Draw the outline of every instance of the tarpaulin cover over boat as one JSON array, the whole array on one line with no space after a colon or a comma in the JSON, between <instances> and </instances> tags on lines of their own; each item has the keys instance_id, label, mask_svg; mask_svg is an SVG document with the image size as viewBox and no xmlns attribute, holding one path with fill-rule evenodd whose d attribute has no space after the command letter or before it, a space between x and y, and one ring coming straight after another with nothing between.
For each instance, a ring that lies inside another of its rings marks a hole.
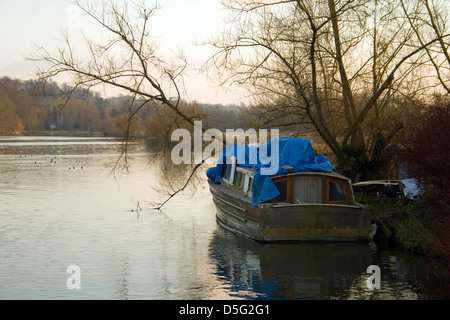
<instances>
[{"instance_id":1,"label":"tarpaulin cover over boat","mask_svg":"<svg viewBox=\"0 0 450 320\"><path fill-rule=\"evenodd\" d=\"M262 146L252 145L248 146L232 144L228 145L215 167L208 169L207 174L208 178L218 184L222 183L222 178L225 161L233 156L237 158L238 165L244 167L250 167L257 170L254 179L252 189L252 207L278 197L280 193L270 178L271 176L288 174L288 171L282 167L287 166L292 167L294 172L318 171L323 172L336 172L336 170L324 155L315 156L311 141L299 138L281 137L273 140ZM272 161L276 166L273 174L267 175L264 171L271 167ZM271 154L273 149L276 153L276 146L273 142L278 142L278 158L275 154ZM271 162L267 163L269 159Z\"/></svg>"}]
</instances>

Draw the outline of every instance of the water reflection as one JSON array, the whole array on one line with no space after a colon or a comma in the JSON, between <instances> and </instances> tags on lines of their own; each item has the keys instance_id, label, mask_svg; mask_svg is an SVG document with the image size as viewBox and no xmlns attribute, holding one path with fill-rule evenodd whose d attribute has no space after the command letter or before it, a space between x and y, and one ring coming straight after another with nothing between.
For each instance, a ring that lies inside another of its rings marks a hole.
<instances>
[{"instance_id":1,"label":"water reflection","mask_svg":"<svg viewBox=\"0 0 450 320\"><path fill-rule=\"evenodd\" d=\"M227 280L230 286L230 290L237 296L246 296L250 298L279 299L325 299L340 296L371 264L370 248L366 245L356 244L263 244L237 237L227 231L218 229L211 244L211 253L217 264L217 275Z\"/></svg>"},{"instance_id":2,"label":"water reflection","mask_svg":"<svg viewBox=\"0 0 450 320\"><path fill-rule=\"evenodd\" d=\"M217 229L211 244L211 255L216 265L216 275L225 282L231 296L239 298L256 299L350 299L354 300L385 299L430 299L434 297L424 292L432 292L426 286L426 274L422 273L419 265L415 265L400 253L377 249L366 244L351 244L347 243L329 244L261 244L235 235L223 229ZM370 275L365 272L370 265L378 265L381 269L381 289L374 291L368 289L367 280Z\"/></svg>"}]
</instances>

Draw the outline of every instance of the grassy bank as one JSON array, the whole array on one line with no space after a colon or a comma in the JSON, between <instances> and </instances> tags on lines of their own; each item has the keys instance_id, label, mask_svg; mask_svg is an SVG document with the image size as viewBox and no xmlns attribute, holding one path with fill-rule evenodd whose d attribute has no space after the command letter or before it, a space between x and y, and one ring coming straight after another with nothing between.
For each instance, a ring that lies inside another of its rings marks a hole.
<instances>
[{"instance_id":1,"label":"grassy bank","mask_svg":"<svg viewBox=\"0 0 450 320\"><path fill-rule=\"evenodd\" d=\"M427 261L428 268L427 273L430 278L436 285L440 287L440 291L450 298L450 216L442 214L437 214L431 209L426 200L418 200L409 205L405 205L400 203L379 203L377 199L372 199L362 200L362 195L356 194L358 202L369 205L378 226L378 230L375 240L377 244L400 247L418 256Z\"/></svg>"},{"instance_id":2,"label":"grassy bank","mask_svg":"<svg viewBox=\"0 0 450 320\"><path fill-rule=\"evenodd\" d=\"M423 254L432 257L438 258L450 265L450 238L448 235L450 228L450 219L443 215L438 215L432 212L425 200L418 200L408 205L396 202L386 202L382 203L375 199L368 199L362 200L362 195L356 194L357 201L369 206L381 229L377 236L379 240L386 241L390 243L394 243L412 252Z\"/></svg>"},{"instance_id":3,"label":"grassy bank","mask_svg":"<svg viewBox=\"0 0 450 320\"><path fill-rule=\"evenodd\" d=\"M429 262L427 270L427 274L439 290L450 299L450 219L444 215L434 213L426 203L422 200L415 203L395 216L390 223L390 227L393 230L395 243L409 251L420 255Z\"/></svg>"}]
</instances>

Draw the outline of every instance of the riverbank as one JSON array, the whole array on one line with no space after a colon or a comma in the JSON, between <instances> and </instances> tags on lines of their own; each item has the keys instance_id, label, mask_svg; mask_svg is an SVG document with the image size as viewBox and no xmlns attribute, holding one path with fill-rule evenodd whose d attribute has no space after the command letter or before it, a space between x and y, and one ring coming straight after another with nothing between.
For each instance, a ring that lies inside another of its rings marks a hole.
<instances>
[{"instance_id":1,"label":"riverbank","mask_svg":"<svg viewBox=\"0 0 450 320\"><path fill-rule=\"evenodd\" d=\"M377 223L378 229L375 239L376 245L385 246L394 246L402 248L420 257L427 262L428 267L427 274L439 288L444 295L450 299L450 217L433 213L431 208L427 204L425 200L419 200L407 205L400 203L379 203L377 199L369 199L360 202L370 206L373 216Z\"/></svg>"},{"instance_id":2,"label":"riverbank","mask_svg":"<svg viewBox=\"0 0 450 320\"><path fill-rule=\"evenodd\" d=\"M19 136L17 137L24 136L58 136L87 137L118 137L118 135L109 135L103 132L83 131L29 131L27 132L0 132L0 136Z\"/></svg>"}]
</instances>

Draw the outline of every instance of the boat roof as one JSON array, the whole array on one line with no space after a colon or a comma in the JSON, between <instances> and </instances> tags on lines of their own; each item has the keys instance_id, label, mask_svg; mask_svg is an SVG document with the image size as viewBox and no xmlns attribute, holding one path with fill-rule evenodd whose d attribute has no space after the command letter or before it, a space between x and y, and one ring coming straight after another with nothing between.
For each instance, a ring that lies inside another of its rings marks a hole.
<instances>
[{"instance_id":1,"label":"boat roof","mask_svg":"<svg viewBox=\"0 0 450 320\"><path fill-rule=\"evenodd\" d=\"M278 175L285 176L291 174L301 174L304 172L319 172L316 174L322 174L336 172L336 170L324 155L320 155L316 156L310 140L288 137L279 137L273 139L266 144L261 146L257 145L241 145L231 144L227 146L222 155L221 160L216 167L208 169L207 174L208 178L218 184L222 182L222 176L225 164L229 158L235 158L241 167L252 168L255 170L254 181L252 187L252 207L278 197L280 193L271 180L271 178ZM273 175L262 174L275 171ZM275 170L266 170L268 167Z\"/></svg>"},{"instance_id":2,"label":"boat roof","mask_svg":"<svg viewBox=\"0 0 450 320\"><path fill-rule=\"evenodd\" d=\"M282 177L293 176L307 176L305 175L313 176L311 175L318 176L328 176L340 179L347 180L350 178L336 172L314 171L302 171L300 172L289 172L286 174L282 174L271 176L271 179L274 179ZM252 176L258 171L254 168L248 167L237 164L237 168L240 168L241 170L246 172L250 174Z\"/></svg>"},{"instance_id":3,"label":"boat roof","mask_svg":"<svg viewBox=\"0 0 450 320\"><path fill-rule=\"evenodd\" d=\"M312 171L308 171L304 172L295 172L282 175L278 175L270 177L273 179L282 177L293 176L300 176L304 175L315 176L328 176L336 178L345 180L349 180L349 178L341 174L334 172L330 172Z\"/></svg>"}]
</instances>

